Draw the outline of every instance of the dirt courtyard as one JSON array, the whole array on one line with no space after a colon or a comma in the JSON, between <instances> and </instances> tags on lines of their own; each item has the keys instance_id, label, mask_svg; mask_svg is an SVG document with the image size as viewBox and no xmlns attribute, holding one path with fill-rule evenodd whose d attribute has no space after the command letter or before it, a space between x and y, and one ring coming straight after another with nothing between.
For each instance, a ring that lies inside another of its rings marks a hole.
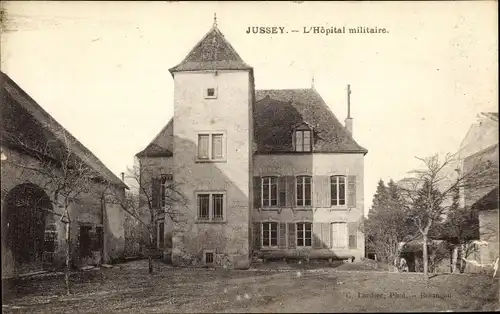
<instances>
[{"instance_id":1,"label":"dirt courtyard","mask_svg":"<svg viewBox=\"0 0 500 314\"><path fill-rule=\"evenodd\" d=\"M481 275L437 275L427 282L421 274L409 273L400 274L371 271L345 271L334 269L294 269L280 272L263 270L255 271L240 271L173 268L160 262L155 263L155 274L148 275L146 261L135 261L109 268L76 273L72 276L73 294L69 296L64 295L65 288L62 276L56 276L23 280L14 285L3 287L3 312L31 312L48 313L91 312L95 313L124 312L136 313L169 312L352 312L407 311L490 311L499 310L499 291L498 278Z\"/></svg>"}]
</instances>

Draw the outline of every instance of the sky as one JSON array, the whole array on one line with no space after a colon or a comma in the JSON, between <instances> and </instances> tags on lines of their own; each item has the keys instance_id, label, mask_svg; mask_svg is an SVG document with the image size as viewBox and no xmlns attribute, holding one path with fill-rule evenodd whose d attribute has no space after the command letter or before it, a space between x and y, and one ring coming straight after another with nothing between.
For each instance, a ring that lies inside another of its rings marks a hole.
<instances>
[{"instance_id":1,"label":"sky","mask_svg":"<svg viewBox=\"0 0 500 314\"><path fill-rule=\"evenodd\" d=\"M498 111L498 22L496 1L424 2L184 2L82 2L2 1L3 18L1 40L1 70L7 74L117 175L133 164L135 154L144 149L173 115L173 80L168 70L179 63L212 26L214 13L217 14L218 27L246 63L254 67L256 89L310 88L314 76L314 86L340 121L344 122L347 112L347 83L351 86L351 111L354 139L369 151L365 158L365 211L369 208L379 180L400 179L419 166L418 157L425 157L438 153L455 152L479 112ZM314 27L375 27L388 29L386 34L307 34L302 30ZM290 32L283 34L245 34L249 26L269 26L284 27Z\"/></svg>"}]
</instances>

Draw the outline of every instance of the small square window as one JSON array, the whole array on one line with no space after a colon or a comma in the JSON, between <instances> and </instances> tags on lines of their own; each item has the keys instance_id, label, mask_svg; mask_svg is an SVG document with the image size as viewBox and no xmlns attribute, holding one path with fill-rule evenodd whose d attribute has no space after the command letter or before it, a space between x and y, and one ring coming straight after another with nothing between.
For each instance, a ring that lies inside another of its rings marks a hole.
<instances>
[{"instance_id":1,"label":"small square window","mask_svg":"<svg viewBox=\"0 0 500 314\"><path fill-rule=\"evenodd\" d=\"M212 88L206 88L205 91L205 98L216 98L217 96L217 91L215 87L210 87Z\"/></svg>"}]
</instances>

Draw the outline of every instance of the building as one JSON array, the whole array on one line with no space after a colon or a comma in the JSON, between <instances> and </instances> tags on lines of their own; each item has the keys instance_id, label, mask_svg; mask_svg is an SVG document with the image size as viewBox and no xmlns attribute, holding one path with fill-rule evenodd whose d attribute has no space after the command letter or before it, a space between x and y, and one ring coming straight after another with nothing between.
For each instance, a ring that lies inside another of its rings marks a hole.
<instances>
[{"instance_id":1,"label":"building","mask_svg":"<svg viewBox=\"0 0 500 314\"><path fill-rule=\"evenodd\" d=\"M2 93L1 98L1 203L2 225L2 279L26 273L54 269L64 265L67 246L65 224L54 199L57 195L63 199L66 197L56 193L55 182L59 174L63 175L62 165L76 165L78 161L85 162L95 174L91 181L93 187L108 186L113 195L124 195L127 186L108 169L86 148L59 124L6 74L1 73ZM69 208L71 220L71 238L72 265L76 267L112 261L123 257L124 243L124 230L123 226L124 214L114 202L108 201L86 190L76 202L72 202ZM64 163L61 156L71 156L73 163ZM64 135L65 143L52 132L56 131ZM66 154L65 149L71 153Z\"/></svg>"},{"instance_id":2,"label":"building","mask_svg":"<svg viewBox=\"0 0 500 314\"><path fill-rule=\"evenodd\" d=\"M477 258L478 265L489 265L492 267L497 258L499 258L499 242L498 237L499 227L498 176L494 179L495 184L486 184L478 188L472 189L462 188L460 192L462 206L471 207L478 211L479 229L479 253ZM467 172L480 164L485 163L493 169L498 170L499 161L498 148L498 113L490 112L483 112L478 115L478 119L470 128L461 144L459 154L463 169Z\"/></svg>"},{"instance_id":3,"label":"building","mask_svg":"<svg viewBox=\"0 0 500 314\"><path fill-rule=\"evenodd\" d=\"M153 178L144 178L161 182L152 187L160 190L171 179L188 200L187 206L176 205L180 217L178 222L159 220L158 234L167 254L171 254L173 263L181 265L204 264L227 265L231 267L248 267L251 254L267 258L306 257L347 258L364 256L364 238L357 225L364 214L363 194L364 176L364 160L367 150L356 143L352 135L353 119L348 115L345 126L341 124L315 89L255 90L253 68L244 62L215 24L212 29L198 42L181 63L170 69L174 82L174 116L152 142L137 155L142 167L155 168Z\"/></svg>"}]
</instances>

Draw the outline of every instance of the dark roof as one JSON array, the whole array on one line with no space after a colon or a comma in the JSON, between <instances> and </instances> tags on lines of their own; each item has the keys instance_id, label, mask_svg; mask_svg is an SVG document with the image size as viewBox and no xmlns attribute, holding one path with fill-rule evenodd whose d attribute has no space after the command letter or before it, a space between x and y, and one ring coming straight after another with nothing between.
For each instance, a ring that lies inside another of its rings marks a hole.
<instances>
[{"instance_id":1,"label":"dark roof","mask_svg":"<svg viewBox=\"0 0 500 314\"><path fill-rule=\"evenodd\" d=\"M256 153L266 154L279 153L293 153L292 134L294 128L301 126L307 126L313 129L314 139L313 152L338 153L367 153L366 149L357 144L350 134L330 110L316 90L312 89L292 89L288 90L257 90L254 114L254 143L256 147ZM169 157L173 155L173 123L172 118L165 127L145 149L135 156L139 157Z\"/></svg>"},{"instance_id":2,"label":"dark roof","mask_svg":"<svg viewBox=\"0 0 500 314\"><path fill-rule=\"evenodd\" d=\"M153 140L145 149L135 155L138 157L169 157L173 156L173 119L170 119L166 126L165 126Z\"/></svg>"},{"instance_id":3,"label":"dark roof","mask_svg":"<svg viewBox=\"0 0 500 314\"><path fill-rule=\"evenodd\" d=\"M4 73L0 71L0 76L2 83L1 122L1 128L2 134L13 134L22 141L25 145L35 149L42 147L49 157L57 160L61 158L61 153L64 149L64 144L55 137L51 130L61 130L70 141L71 149L77 157L84 161L105 180L123 188L129 188L125 184L82 144L75 138L63 127L33 99L9 77ZM2 136L2 144L10 145L14 145L13 140Z\"/></svg>"},{"instance_id":4,"label":"dark roof","mask_svg":"<svg viewBox=\"0 0 500 314\"><path fill-rule=\"evenodd\" d=\"M497 186L493 188L491 188L491 190L487 193L486 193L478 200L472 205L473 208L479 210L485 210L498 209L499 207L499 187Z\"/></svg>"},{"instance_id":5,"label":"dark roof","mask_svg":"<svg viewBox=\"0 0 500 314\"><path fill-rule=\"evenodd\" d=\"M194 47L180 64L170 69L171 73L182 71L213 70L251 70L252 68L244 62L235 50L216 26L214 26Z\"/></svg>"},{"instance_id":6,"label":"dark roof","mask_svg":"<svg viewBox=\"0 0 500 314\"><path fill-rule=\"evenodd\" d=\"M292 135L295 127L304 124L309 125L313 130L314 139L313 152L342 153L367 153L366 149L357 144L351 135L339 121L315 89L305 89L263 90L256 90L256 100L254 114L254 136L257 147L257 153L281 153L293 151Z\"/></svg>"}]
</instances>

